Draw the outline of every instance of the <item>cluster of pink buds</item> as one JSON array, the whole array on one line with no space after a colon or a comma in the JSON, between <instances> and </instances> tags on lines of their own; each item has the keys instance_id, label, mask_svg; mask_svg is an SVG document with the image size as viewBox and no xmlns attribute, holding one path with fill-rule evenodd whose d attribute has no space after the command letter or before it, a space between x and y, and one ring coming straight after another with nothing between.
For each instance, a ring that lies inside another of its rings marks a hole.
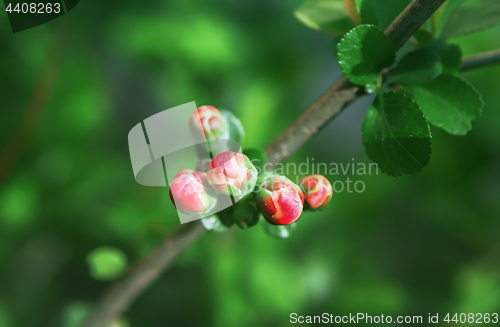
<instances>
[{"instance_id":1,"label":"cluster of pink buds","mask_svg":"<svg viewBox=\"0 0 500 327\"><path fill-rule=\"evenodd\" d=\"M255 196L255 199L260 210L268 222L275 225L287 225L297 221L300 217L303 210L315 210L326 206L329 202L333 193L331 184L323 175L312 175L301 179L299 183L300 187L284 176L272 176L266 179L259 185L259 189Z\"/></svg>"},{"instance_id":2,"label":"cluster of pink buds","mask_svg":"<svg viewBox=\"0 0 500 327\"><path fill-rule=\"evenodd\" d=\"M246 156L240 153L228 151L216 155L210 163L206 172L202 171L195 171L188 169L184 169L177 174L170 185L170 195L173 203L179 211L188 214L204 213L210 210L214 205L217 197L217 193L234 196L240 198L249 193L253 190L257 177L257 170ZM206 165L206 162L198 165L201 166Z\"/></svg>"},{"instance_id":3,"label":"cluster of pink buds","mask_svg":"<svg viewBox=\"0 0 500 327\"><path fill-rule=\"evenodd\" d=\"M230 196L237 201L242 201L246 206L239 205L234 213L243 217L233 217L235 222L244 221L246 226L256 224L260 212L271 225L288 225L297 221L301 216L304 210L317 210L324 207L330 202L333 192L330 182L323 175L313 175L302 178L297 185L284 176L272 175L258 176L258 171L247 156L239 152L225 151L218 154L212 159L203 158L196 166L196 171L189 169L184 169L177 174L170 185L170 196L176 208L186 214L206 214L216 206L218 194ZM193 114L189 123L192 133L202 133L209 140L229 138L229 125L218 109L212 106L201 106ZM242 214L242 208L252 209L255 214ZM254 197L245 196L254 191Z\"/></svg>"}]
</instances>

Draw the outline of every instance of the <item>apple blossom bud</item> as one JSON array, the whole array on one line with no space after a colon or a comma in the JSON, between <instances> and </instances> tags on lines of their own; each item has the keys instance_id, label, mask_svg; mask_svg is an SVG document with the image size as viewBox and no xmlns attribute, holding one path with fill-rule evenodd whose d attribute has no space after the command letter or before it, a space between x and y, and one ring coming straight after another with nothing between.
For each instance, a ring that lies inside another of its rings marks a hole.
<instances>
[{"instance_id":1,"label":"apple blossom bud","mask_svg":"<svg viewBox=\"0 0 500 327\"><path fill-rule=\"evenodd\" d=\"M182 169L174 178L170 186L170 197L177 210L186 214L203 213L211 209L215 205L216 199L216 194L207 182L206 177L206 173L202 172L197 172L190 169Z\"/></svg>"},{"instance_id":2,"label":"apple blossom bud","mask_svg":"<svg viewBox=\"0 0 500 327\"><path fill-rule=\"evenodd\" d=\"M324 176L320 175L311 175L300 179L299 182L304 194L305 199L304 208L313 210L324 207L328 204L332 196L333 192L332 186L328 180Z\"/></svg>"},{"instance_id":3,"label":"apple blossom bud","mask_svg":"<svg viewBox=\"0 0 500 327\"><path fill-rule=\"evenodd\" d=\"M213 139L229 139L229 125L223 117L218 109L212 106L207 105L199 107L193 114L190 119L190 126L191 132L197 135L201 134L205 136L208 140Z\"/></svg>"},{"instance_id":4,"label":"apple blossom bud","mask_svg":"<svg viewBox=\"0 0 500 327\"><path fill-rule=\"evenodd\" d=\"M283 176L274 176L263 181L260 185L260 189L255 195L255 199L260 210L268 222L275 225L288 225L298 220L303 210L304 196L301 189L295 184L287 178Z\"/></svg>"},{"instance_id":5,"label":"apple blossom bud","mask_svg":"<svg viewBox=\"0 0 500 327\"><path fill-rule=\"evenodd\" d=\"M239 198L247 194L253 190L256 182L258 173L257 170L248 158L248 157L240 153L230 151L226 151L215 156L210 165L207 175L208 182L217 192L228 195L232 195Z\"/></svg>"}]
</instances>

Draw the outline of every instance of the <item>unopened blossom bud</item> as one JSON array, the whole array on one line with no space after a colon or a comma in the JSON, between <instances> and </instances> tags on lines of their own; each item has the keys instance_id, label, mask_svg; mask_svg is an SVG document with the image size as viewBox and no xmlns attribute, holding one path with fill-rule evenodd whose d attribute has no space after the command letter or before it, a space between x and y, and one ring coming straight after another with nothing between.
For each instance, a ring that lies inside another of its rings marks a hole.
<instances>
[{"instance_id":1,"label":"unopened blossom bud","mask_svg":"<svg viewBox=\"0 0 500 327\"><path fill-rule=\"evenodd\" d=\"M328 180L324 176L320 175L311 175L300 179L299 183L303 191L305 199L304 205L305 209L317 209L326 206L329 202L332 196L333 192L332 186Z\"/></svg>"},{"instance_id":2,"label":"unopened blossom bud","mask_svg":"<svg viewBox=\"0 0 500 327\"><path fill-rule=\"evenodd\" d=\"M177 210L186 214L202 213L210 210L215 205L216 199L216 194L207 182L206 177L206 173L202 172L197 172L190 169L183 169L175 176L170 186L170 197Z\"/></svg>"},{"instance_id":3,"label":"unopened blossom bud","mask_svg":"<svg viewBox=\"0 0 500 327\"><path fill-rule=\"evenodd\" d=\"M248 158L248 157L240 153L230 151L226 151L215 156L210 165L207 175L208 182L217 192L228 195L232 195L235 197L241 197L252 191L256 182L258 173L257 170Z\"/></svg>"},{"instance_id":4,"label":"unopened blossom bud","mask_svg":"<svg viewBox=\"0 0 500 327\"><path fill-rule=\"evenodd\" d=\"M207 105L199 107L193 114L190 119L190 126L191 132L197 135L201 134L205 136L208 140L213 139L229 139L229 125L223 117L218 109L212 106Z\"/></svg>"},{"instance_id":5,"label":"unopened blossom bud","mask_svg":"<svg viewBox=\"0 0 500 327\"><path fill-rule=\"evenodd\" d=\"M255 195L255 199L260 210L268 222L275 225L288 225L298 220L303 210L304 196L300 187L295 184L287 178L283 176L275 176L265 180L260 186L260 190Z\"/></svg>"}]
</instances>

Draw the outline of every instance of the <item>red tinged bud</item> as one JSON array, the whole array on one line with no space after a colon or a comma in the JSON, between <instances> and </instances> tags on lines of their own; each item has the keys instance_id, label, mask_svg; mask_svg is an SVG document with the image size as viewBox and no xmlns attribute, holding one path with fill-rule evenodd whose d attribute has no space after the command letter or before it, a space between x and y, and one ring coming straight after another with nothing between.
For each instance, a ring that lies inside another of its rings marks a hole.
<instances>
[{"instance_id":1,"label":"red tinged bud","mask_svg":"<svg viewBox=\"0 0 500 327\"><path fill-rule=\"evenodd\" d=\"M240 153L230 151L226 151L215 156L210 165L207 175L207 179L210 184L217 192L228 195L231 194L236 197L241 197L252 191L256 182L258 173L257 170L248 158L248 157Z\"/></svg>"},{"instance_id":2,"label":"red tinged bud","mask_svg":"<svg viewBox=\"0 0 500 327\"><path fill-rule=\"evenodd\" d=\"M206 173L194 171L190 169L185 169L177 173L170 186L170 197L177 210L186 214L202 213L211 209L215 205L216 199L215 194L206 180Z\"/></svg>"},{"instance_id":3,"label":"red tinged bud","mask_svg":"<svg viewBox=\"0 0 500 327\"><path fill-rule=\"evenodd\" d=\"M204 135L208 140L213 139L229 139L229 125L223 117L218 109L212 106L207 105L199 107L193 114L190 119L190 123L189 123L192 134L193 133Z\"/></svg>"},{"instance_id":4,"label":"red tinged bud","mask_svg":"<svg viewBox=\"0 0 500 327\"><path fill-rule=\"evenodd\" d=\"M267 179L260 185L260 189L255 195L256 202L260 210L268 222L275 225L288 225L298 220L301 215L303 209L304 197L302 190L295 184L287 178L283 176L276 176Z\"/></svg>"},{"instance_id":5,"label":"red tinged bud","mask_svg":"<svg viewBox=\"0 0 500 327\"><path fill-rule=\"evenodd\" d=\"M306 209L317 209L325 206L329 203L333 193L332 187L330 183L324 176L320 175L313 175L302 178L299 182L304 194L305 200L304 205Z\"/></svg>"}]
</instances>

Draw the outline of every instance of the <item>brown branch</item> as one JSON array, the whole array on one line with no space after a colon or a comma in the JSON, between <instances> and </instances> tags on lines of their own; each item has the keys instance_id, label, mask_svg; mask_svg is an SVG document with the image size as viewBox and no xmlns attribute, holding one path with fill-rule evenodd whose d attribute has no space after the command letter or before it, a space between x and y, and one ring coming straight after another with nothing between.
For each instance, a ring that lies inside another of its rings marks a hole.
<instances>
[{"instance_id":1,"label":"brown branch","mask_svg":"<svg viewBox=\"0 0 500 327\"><path fill-rule=\"evenodd\" d=\"M68 34L68 23L66 17L61 17L56 30L51 46L48 51L46 60L41 70L40 74L26 105L21 115L20 121L11 135L0 154L0 186L5 182L21 156L27 144L41 117L42 113L46 106L53 92L62 63L64 51L66 45Z\"/></svg>"},{"instance_id":2,"label":"brown branch","mask_svg":"<svg viewBox=\"0 0 500 327\"><path fill-rule=\"evenodd\" d=\"M461 72L469 71L470 70L483 67L489 65L496 64L500 63L500 50L496 50L473 55L465 57L462 62Z\"/></svg>"},{"instance_id":3,"label":"brown branch","mask_svg":"<svg viewBox=\"0 0 500 327\"><path fill-rule=\"evenodd\" d=\"M290 127L281 134L270 144L266 147L265 151L268 157L270 163L278 163L284 161L299 149L345 109L359 96L355 95L360 87L353 85L344 75L302 114Z\"/></svg>"},{"instance_id":4,"label":"brown branch","mask_svg":"<svg viewBox=\"0 0 500 327\"><path fill-rule=\"evenodd\" d=\"M446 0L413 0L395 20L391 24L385 31L385 33L393 43L396 49L397 50L401 48L406 42L433 14Z\"/></svg>"},{"instance_id":5,"label":"brown branch","mask_svg":"<svg viewBox=\"0 0 500 327\"><path fill-rule=\"evenodd\" d=\"M159 276L175 259L180 254L193 242L201 236L205 230L201 223L199 221L186 224L164 241L144 259L131 269L129 273L112 285L97 304L96 309L90 319L85 323L84 327L103 327L108 325L116 316L125 311L136 296L149 285L156 280Z\"/></svg>"},{"instance_id":6,"label":"brown branch","mask_svg":"<svg viewBox=\"0 0 500 327\"><path fill-rule=\"evenodd\" d=\"M116 282L105 294L96 307L92 315L83 327L104 327L116 317L124 312L136 296L159 276L162 271L168 268L174 259L178 255L191 243L204 233L200 222L194 222L182 227L131 270L124 278ZM359 87L352 84L343 76L283 133L265 149L271 163L276 163L284 160L294 153L315 135L363 93L358 91ZM445 0L414 0L385 31L398 50L407 39L420 27Z\"/></svg>"},{"instance_id":7,"label":"brown branch","mask_svg":"<svg viewBox=\"0 0 500 327\"><path fill-rule=\"evenodd\" d=\"M292 155L332 120L338 116L351 103L363 95L363 92L358 92L358 87L349 82L346 77L342 77L339 81L332 86L322 97L315 102L286 130L275 139L265 150L271 163L277 163L285 160ZM385 33L393 43L396 49L400 49L411 36L438 9L445 0L413 0L385 31Z\"/></svg>"}]
</instances>

